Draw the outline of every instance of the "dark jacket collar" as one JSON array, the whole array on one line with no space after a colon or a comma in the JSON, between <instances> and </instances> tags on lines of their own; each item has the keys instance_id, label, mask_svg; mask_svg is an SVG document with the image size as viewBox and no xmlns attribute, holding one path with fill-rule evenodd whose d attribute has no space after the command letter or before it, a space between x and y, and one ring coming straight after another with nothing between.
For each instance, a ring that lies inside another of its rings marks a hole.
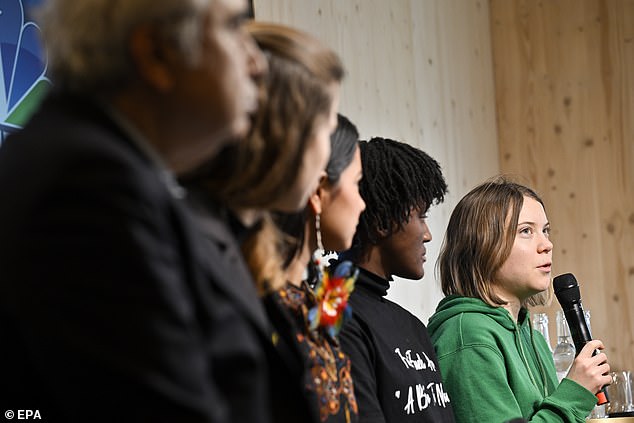
<instances>
[{"instance_id":1,"label":"dark jacket collar","mask_svg":"<svg viewBox=\"0 0 634 423\"><path fill-rule=\"evenodd\" d=\"M264 308L256 290L254 282L243 258L237 239L230 229L228 221L229 213L226 208L199 192L189 191L187 197L188 208L193 212L197 229L201 232L207 242L212 243L223 255L222 259L214 262L208 257L201 256L199 260L206 264L207 269L212 268L216 276L217 288L221 290L233 300L256 326L262 330L267 337L270 331L268 320ZM205 248L202 249L204 255Z\"/></svg>"}]
</instances>

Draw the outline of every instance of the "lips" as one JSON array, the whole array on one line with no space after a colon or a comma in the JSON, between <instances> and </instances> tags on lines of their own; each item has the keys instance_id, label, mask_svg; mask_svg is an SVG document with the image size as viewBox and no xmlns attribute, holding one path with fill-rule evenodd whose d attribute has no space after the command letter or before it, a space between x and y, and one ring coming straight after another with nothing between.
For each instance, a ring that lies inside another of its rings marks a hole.
<instances>
[{"instance_id":1,"label":"lips","mask_svg":"<svg viewBox=\"0 0 634 423\"><path fill-rule=\"evenodd\" d=\"M539 270L550 272L551 270L551 263L547 263L538 267Z\"/></svg>"}]
</instances>

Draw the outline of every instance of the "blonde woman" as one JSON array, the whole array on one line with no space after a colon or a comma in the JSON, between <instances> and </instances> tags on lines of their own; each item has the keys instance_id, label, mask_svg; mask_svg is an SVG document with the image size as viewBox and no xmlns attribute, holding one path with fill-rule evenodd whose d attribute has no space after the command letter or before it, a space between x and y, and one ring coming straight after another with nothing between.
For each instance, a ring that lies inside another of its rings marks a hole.
<instances>
[{"instance_id":1,"label":"blonde woman","mask_svg":"<svg viewBox=\"0 0 634 423\"><path fill-rule=\"evenodd\" d=\"M500 178L476 187L459 202L451 216L439 259L440 273L443 291L447 297L441 301L428 326L438 356L446 387L452 399L457 422L503 422L520 416L531 422L583 422L597 401L594 394L611 380L605 354L591 355L596 348L603 349L603 344L596 340L590 342L582 349L565 379L558 385L552 356L544 338L531 328L528 308L533 305L542 305L548 301L550 291L553 244L550 239L550 226L541 198L528 187Z\"/></svg>"}]
</instances>

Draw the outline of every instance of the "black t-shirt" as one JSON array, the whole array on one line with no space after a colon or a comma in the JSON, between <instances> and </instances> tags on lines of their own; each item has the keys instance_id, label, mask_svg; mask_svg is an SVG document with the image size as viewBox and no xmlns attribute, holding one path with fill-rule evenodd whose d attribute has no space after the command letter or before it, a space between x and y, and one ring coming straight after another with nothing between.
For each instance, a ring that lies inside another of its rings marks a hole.
<instances>
[{"instance_id":1,"label":"black t-shirt","mask_svg":"<svg viewBox=\"0 0 634 423\"><path fill-rule=\"evenodd\" d=\"M345 324L340 336L341 348L351 358L354 387L359 409L359 420L365 423L428 422L455 422L451 403L443 385L436 355L424 324L408 311L385 298L389 285L388 281L361 268L360 273L350 300L353 312L353 318Z\"/></svg>"}]
</instances>

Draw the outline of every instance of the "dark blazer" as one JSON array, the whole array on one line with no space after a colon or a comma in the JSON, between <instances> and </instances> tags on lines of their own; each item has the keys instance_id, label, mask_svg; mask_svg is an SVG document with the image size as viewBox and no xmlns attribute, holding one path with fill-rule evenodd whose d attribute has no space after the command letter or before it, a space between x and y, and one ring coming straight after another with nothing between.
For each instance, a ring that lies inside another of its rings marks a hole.
<instances>
[{"instance_id":1,"label":"dark blazer","mask_svg":"<svg viewBox=\"0 0 634 423\"><path fill-rule=\"evenodd\" d=\"M7 139L0 149L0 343L0 410L38 410L44 422L268 422L267 381L262 339L267 332L266 318L255 295L236 295L235 286L249 276L234 259L235 251L220 226L203 236L179 198L180 191L151 159L96 105L83 99L53 94L23 130Z\"/></svg>"},{"instance_id":2,"label":"dark blazer","mask_svg":"<svg viewBox=\"0 0 634 423\"><path fill-rule=\"evenodd\" d=\"M255 293L253 281L242 277L236 279L235 283L226 290L237 303L241 303L245 310L250 310L254 322L266 319L271 323L264 329L266 338L262 340L262 347L266 355L267 367L270 373L268 389L270 410L272 421L276 423L319 423L319 415L306 393L305 381L307 366L307 359L300 350L291 327L293 323L286 311L267 296L263 299L258 298ZM193 186L188 191L188 203L197 218L204 233L215 238L221 233L233 252L230 254L234 262L245 263L239 250L239 242L248 237L252 228L246 228L227 210L222 208L207 195ZM246 265L240 265L240 269L246 269Z\"/></svg>"}]
</instances>

